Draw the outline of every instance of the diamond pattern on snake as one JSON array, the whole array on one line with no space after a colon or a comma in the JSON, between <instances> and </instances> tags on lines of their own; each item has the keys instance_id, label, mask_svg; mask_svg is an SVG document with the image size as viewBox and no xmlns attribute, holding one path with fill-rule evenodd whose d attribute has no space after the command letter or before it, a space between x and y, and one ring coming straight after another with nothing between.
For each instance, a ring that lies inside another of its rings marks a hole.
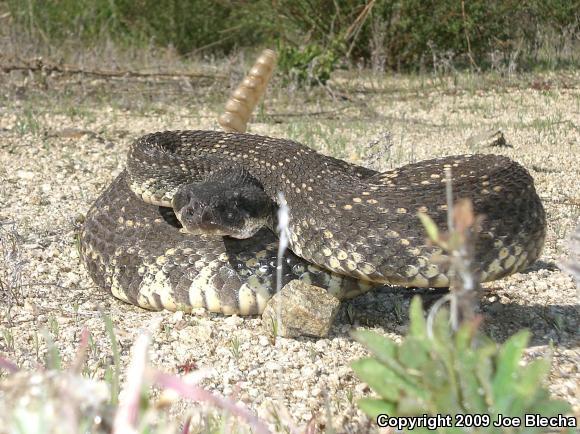
<instances>
[{"instance_id":1,"label":"diamond pattern on snake","mask_svg":"<svg viewBox=\"0 0 580 434\"><path fill-rule=\"evenodd\" d=\"M127 167L99 197L88 212L81 236L81 253L94 282L121 300L149 309L190 310L201 307L216 313L249 315L261 313L276 289L276 260L278 240L274 232L280 191L284 195L289 211L288 237L291 249L284 256L281 285L296 278L323 287L340 299L350 298L384 284L408 287L448 287L450 277L441 262L430 260L444 252L429 243L416 213L426 212L440 228L446 228L445 169L452 169L454 197L471 199L475 214L484 216L475 248L475 267L481 281L492 281L523 270L539 257L544 243L546 224L544 210L528 170L505 156L476 154L446 157L410 164L381 173L319 153L295 141L248 134L207 131L165 131L142 136L129 149Z\"/></svg>"}]
</instances>

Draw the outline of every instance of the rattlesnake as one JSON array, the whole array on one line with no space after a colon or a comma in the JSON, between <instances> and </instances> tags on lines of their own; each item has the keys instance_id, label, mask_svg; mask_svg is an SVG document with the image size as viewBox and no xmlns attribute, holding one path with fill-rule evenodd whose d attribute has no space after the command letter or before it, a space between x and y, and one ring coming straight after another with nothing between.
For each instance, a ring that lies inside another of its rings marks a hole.
<instances>
[{"instance_id":1,"label":"rattlesnake","mask_svg":"<svg viewBox=\"0 0 580 434\"><path fill-rule=\"evenodd\" d=\"M452 169L454 197L471 199L475 213L484 215L475 249L475 271L482 281L494 280L524 269L540 255L545 235L545 214L531 177L522 166L506 157L494 155L463 155L423 161L380 173L322 155L294 141L247 134L204 131L175 131L149 134L139 139L130 147L127 168L100 197L89 211L81 238L83 257L95 281L121 299L147 308L190 309L196 307L227 313L253 314L262 311L274 288L276 239L268 230L262 229L253 237L243 240L208 234L184 234L169 205L175 195L182 195L177 211L178 215L190 205L189 197L180 186L187 183L219 182L231 191L250 185L272 202L272 211L279 205L281 191L289 209L290 217L287 233L292 253L287 253L284 280L299 278L326 287L340 298L350 297L382 284L422 287L444 287L449 285L447 269L430 259L445 252L429 243L416 213L425 212L441 227L445 226L447 209L445 199L445 168ZM239 174L249 182L241 184L240 177L228 181L227 172Z\"/></svg>"}]
</instances>

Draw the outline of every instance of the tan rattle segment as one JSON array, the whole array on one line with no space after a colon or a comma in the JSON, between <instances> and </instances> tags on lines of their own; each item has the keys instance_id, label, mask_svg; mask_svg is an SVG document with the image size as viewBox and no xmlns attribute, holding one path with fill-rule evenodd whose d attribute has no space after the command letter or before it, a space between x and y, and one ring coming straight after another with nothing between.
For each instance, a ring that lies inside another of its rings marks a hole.
<instances>
[{"instance_id":1,"label":"tan rattle segment","mask_svg":"<svg viewBox=\"0 0 580 434\"><path fill-rule=\"evenodd\" d=\"M251 115L258 102L265 92L268 83L272 75L276 61L276 53L272 50L266 49L261 53L256 62L240 85L232 94L225 106L225 111L217 120L225 132L245 132Z\"/></svg>"}]
</instances>

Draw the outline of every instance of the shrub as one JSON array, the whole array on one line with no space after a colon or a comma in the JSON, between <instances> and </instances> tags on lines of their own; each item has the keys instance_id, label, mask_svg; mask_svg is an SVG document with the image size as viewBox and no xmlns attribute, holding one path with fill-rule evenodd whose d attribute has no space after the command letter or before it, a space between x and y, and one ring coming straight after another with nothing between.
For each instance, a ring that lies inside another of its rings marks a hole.
<instances>
[{"instance_id":1,"label":"shrub","mask_svg":"<svg viewBox=\"0 0 580 434\"><path fill-rule=\"evenodd\" d=\"M508 339L503 345L498 345L478 332L477 321L465 322L455 334L449 326L448 313L441 309L435 319L431 337L426 323L420 298L416 297L411 304L409 332L401 346L370 331L356 331L354 337L371 351L372 356L353 362L352 367L359 378L364 381L378 394L378 398L364 398L358 401L360 408L371 417L376 418L380 413L391 416L454 415L476 414L489 415L489 425L476 432L506 432L501 428L494 428L491 424L499 415L523 418L524 414L539 414L546 417L569 412L571 407L565 402L550 399L548 391L542 385L549 371L550 361L546 359L537 359L522 367L521 358L529 338L528 331L522 331ZM439 427L438 432L473 432L473 427L465 427L465 431L455 427L448 430ZM511 432L534 432L529 428L522 427ZM430 432L426 427L413 432Z\"/></svg>"}]
</instances>

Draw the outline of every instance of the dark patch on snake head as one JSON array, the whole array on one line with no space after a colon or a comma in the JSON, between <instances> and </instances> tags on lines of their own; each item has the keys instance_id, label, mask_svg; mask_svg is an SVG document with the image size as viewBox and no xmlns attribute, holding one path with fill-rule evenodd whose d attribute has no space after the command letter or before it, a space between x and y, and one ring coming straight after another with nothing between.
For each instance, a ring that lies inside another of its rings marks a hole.
<instances>
[{"instance_id":1,"label":"dark patch on snake head","mask_svg":"<svg viewBox=\"0 0 580 434\"><path fill-rule=\"evenodd\" d=\"M258 230L271 221L273 205L269 198L261 187L253 183L236 184L227 179L225 180L212 180L182 186L173 197L172 204L176 215L186 231L195 234L206 234L228 236L235 238L248 238L254 235Z\"/></svg>"}]
</instances>

